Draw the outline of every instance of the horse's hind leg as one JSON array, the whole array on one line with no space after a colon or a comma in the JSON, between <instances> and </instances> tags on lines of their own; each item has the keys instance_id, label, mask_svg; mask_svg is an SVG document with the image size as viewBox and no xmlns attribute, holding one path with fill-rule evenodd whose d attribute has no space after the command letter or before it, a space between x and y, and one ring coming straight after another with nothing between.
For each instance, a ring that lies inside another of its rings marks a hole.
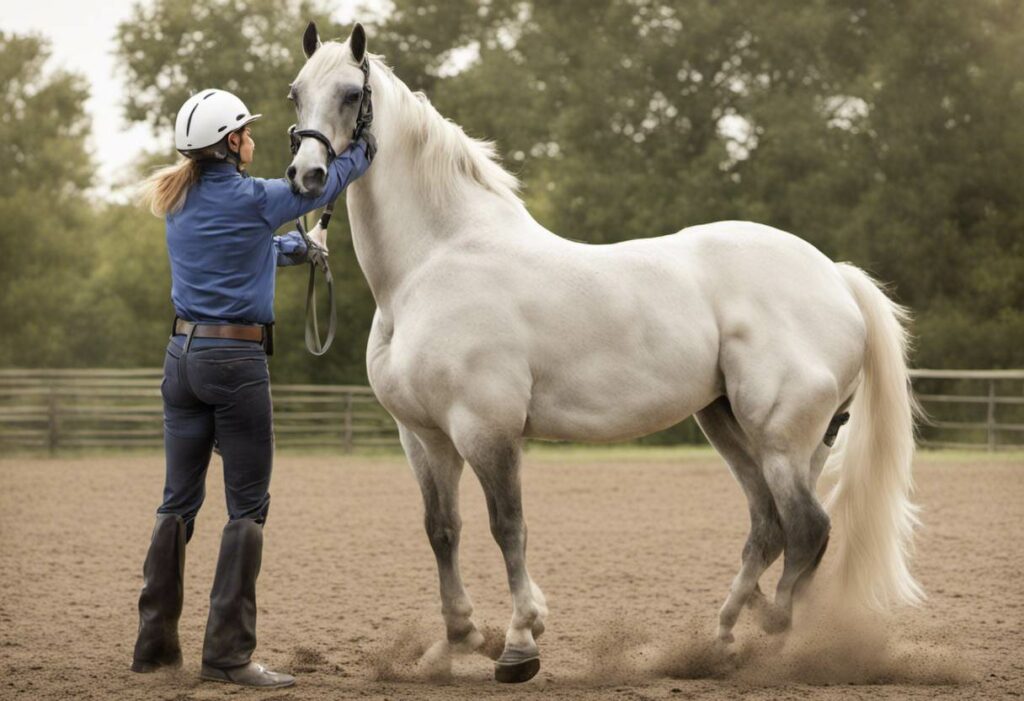
<instances>
[{"instance_id":1,"label":"horse's hind leg","mask_svg":"<svg viewBox=\"0 0 1024 701\"><path fill-rule=\"evenodd\" d=\"M773 454L766 457L764 462L766 477L775 497L783 527L786 541L783 572L777 586L775 604L780 615L774 626L766 627L769 633L787 628L791 619L793 596L798 583L809 578L820 561L827 545L830 527L829 518L799 473L807 469L803 464L784 454Z\"/></svg>"},{"instance_id":2,"label":"horse's hind leg","mask_svg":"<svg viewBox=\"0 0 1024 701\"><path fill-rule=\"evenodd\" d=\"M502 551L513 601L513 613L502 654L495 663L495 677L498 681L515 683L527 681L537 674L540 664L536 639L543 631L547 607L542 592L531 579L526 566L527 529L523 514L520 479L521 452L519 439L486 436L478 434L459 447L478 476L486 497L492 535Z\"/></svg>"},{"instance_id":3,"label":"horse's hind leg","mask_svg":"<svg viewBox=\"0 0 1024 701\"><path fill-rule=\"evenodd\" d=\"M438 657L448 652L468 652L481 647L484 638L471 620L473 606L461 579L458 554L461 526L461 520L458 510L458 485L463 466L463 460L447 437L439 432L424 433L422 438L399 424L401 442L421 488L425 510L425 528L437 562L443 615L447 631L447 641L431 650L427 657Z\"/></svg>"},{"instance_id":4,"label":"horse's hind leg","mask_svg":"<svg viewBox=\"0 0 1024 701\"><path fill-rule=\"evenodd\" d=\"M827 430L811 454L808 475L806 481L801 476L803 461L780 454L766 457L766 468L772 464L772 475L770 482L780 510L784 510L783 525L787 535L785 563L776 591L776 611L782 615L778 617L776 628L786 628L791 617L793 599L811 580L826 551L829 539L830 520L814 493L816 484L832 448L836 433L848 417L839 415L851 403L849 398L831 419ZM770 632L771 625L765 625Z\"/></svg>"},{"instance_id":5,"label":"horse's hind leg","mask_svg":"<svg viewBox=\"0 0 1024 701\"><path fill-rule=\"evenodd\" d=\"M721 397L696 415L698 423L712 444L724 458L747 496L750 511L751 529L743 549L741 569L733 581L726 601L720 611L718 637L723 642L733 642L732 630L743 607L755 593L759 596L758 579L783 551L784 538L781 524L770 489L750 450L749 445L732 412L727 398Z\"/></svg>"},{"instance_id":6,"label":"horse's hind leg","mask_svg":"<svg viewBox=\"0 0 1024 701\"><path fill-rule=\"evenodd\" d=\"M814 494L814 485L829 452L829 446L822 442L830 418L836 407L834 395L821 391L816 402L811 399L817 395L806 393L804 404L794 411L787 411L784 403L780 404L777 414L766 424L767 428L763 436L762 467L780 517L785 538L784 568L776 589L775 608L777 615L773 624L765 627L770 632L787 628L791 620L793 597L798 586L809 580L824 554L829 538L830 520Z\"/></svg>"}]
</instances>

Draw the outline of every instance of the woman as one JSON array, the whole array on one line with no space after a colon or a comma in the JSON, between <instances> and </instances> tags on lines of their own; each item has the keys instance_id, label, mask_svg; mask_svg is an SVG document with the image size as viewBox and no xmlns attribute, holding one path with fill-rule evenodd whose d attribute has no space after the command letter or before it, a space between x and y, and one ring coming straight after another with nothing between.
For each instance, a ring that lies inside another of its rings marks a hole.
<instances>
[{"instance_id":1,"label":"woman","mask_svg":"<svg viewBox=\"0 0 1024 701\"><path fill-rule=\"evenodd\" d=\"M296 193L289 181L252 178L245 175L255 149L249 125L261 116L251 114L239 98L223 90L204 90L187 100L176 117L176 147L185 157L179 164L159 170L143 184L143 199L157 216L165 216L176 318L166 351L163 383L166 483L144 568L144 586L139 600L140 622L132 669L140 673L182 664L176 625L182 609L185 546L192 534L194 520L203 501L206 470L215 444L222 455L229 520L223 531L203 649L202 678L256 687L282 687L294 684L294 677L267 670L250 659L256 644L255 582L260 569L263 525L268 514L273 447L272 414L267 356L271 351L275 265L290 265L306 261L307 243L298 231L275 237L276 228L328 203L368 168L376 148L371 134L364 131L330 164L321 196L311 199Z\"/></svg>"}]
</instances>

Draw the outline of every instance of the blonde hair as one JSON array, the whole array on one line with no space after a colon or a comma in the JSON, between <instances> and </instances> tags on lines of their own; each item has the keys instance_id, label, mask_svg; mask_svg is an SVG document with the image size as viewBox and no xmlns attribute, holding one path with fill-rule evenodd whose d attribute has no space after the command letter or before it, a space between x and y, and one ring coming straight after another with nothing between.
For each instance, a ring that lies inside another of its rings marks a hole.
<instances>
[{"instance_id":1,"label":"blonde hair","mask_svg":"<svg viewBox=\"0 0 1024 701\"><path fill-rule=\"evenodd\" d=\"M141 185L139 199L140 204L147 207L157 218L178 212L183 206L189 189L200 180L201 167L197 161L183 157L178 163L158 169L149 176Z\"/></svg>"}]
</instances>

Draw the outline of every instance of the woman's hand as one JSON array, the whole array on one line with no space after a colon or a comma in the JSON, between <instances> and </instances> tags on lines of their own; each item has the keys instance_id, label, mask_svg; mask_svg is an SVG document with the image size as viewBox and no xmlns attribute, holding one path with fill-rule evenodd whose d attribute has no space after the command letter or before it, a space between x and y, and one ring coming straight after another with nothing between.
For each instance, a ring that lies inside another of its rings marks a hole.
<instances>
[{"instance_id":1,"label":"woman's hand","mask_svg":"<svg viewBox=\"0 0 1024 701\"><path fill-rule=\"evenodd\" d=\"M327 229L322 226L319 220L315 227L306 235L307 249L306 255L309 262L318 267L326 274L328 270L327 262L328 256L328 250L326 242Z\"/></svg>"},{"instance_id":2,"label":"woman's hand","mask_svg":"<svg viewBox=\"0 0 1024 701\"><path fill-rule=\"evenodd\" d=\"M326 254L329 250L326 241L327 229L323 228L319 220L312 230L308 232L308 238Z\"/></svg>"}]
</instances>

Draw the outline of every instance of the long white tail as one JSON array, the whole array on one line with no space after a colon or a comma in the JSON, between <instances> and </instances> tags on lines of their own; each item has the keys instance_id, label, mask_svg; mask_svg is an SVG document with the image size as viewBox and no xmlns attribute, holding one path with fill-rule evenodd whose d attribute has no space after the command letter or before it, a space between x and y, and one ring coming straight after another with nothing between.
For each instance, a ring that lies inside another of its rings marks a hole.
<instances>
[{"instance_id":1,"label":"long white tail","mask_svg":"<svg viewBox=\"0 0 1024 701\"><path fill-rule=\"evenodd\" d=\"M866 321L867 341L862 383L851 406L846 436L829 466L838 471L838 480L826 503L838 537L838 575L847 597L880 611L900 603L918 604L924 599L923 591L910 572L908 563L913 547L913 532L918 523L916 506L910 501L914 447L914 420L919 410L911 392L906 358L909 340L905 325L909 318L908 311L888 298L877 283L863 271L849 264L836 264Z\"/></svg>"}]
</instances>

